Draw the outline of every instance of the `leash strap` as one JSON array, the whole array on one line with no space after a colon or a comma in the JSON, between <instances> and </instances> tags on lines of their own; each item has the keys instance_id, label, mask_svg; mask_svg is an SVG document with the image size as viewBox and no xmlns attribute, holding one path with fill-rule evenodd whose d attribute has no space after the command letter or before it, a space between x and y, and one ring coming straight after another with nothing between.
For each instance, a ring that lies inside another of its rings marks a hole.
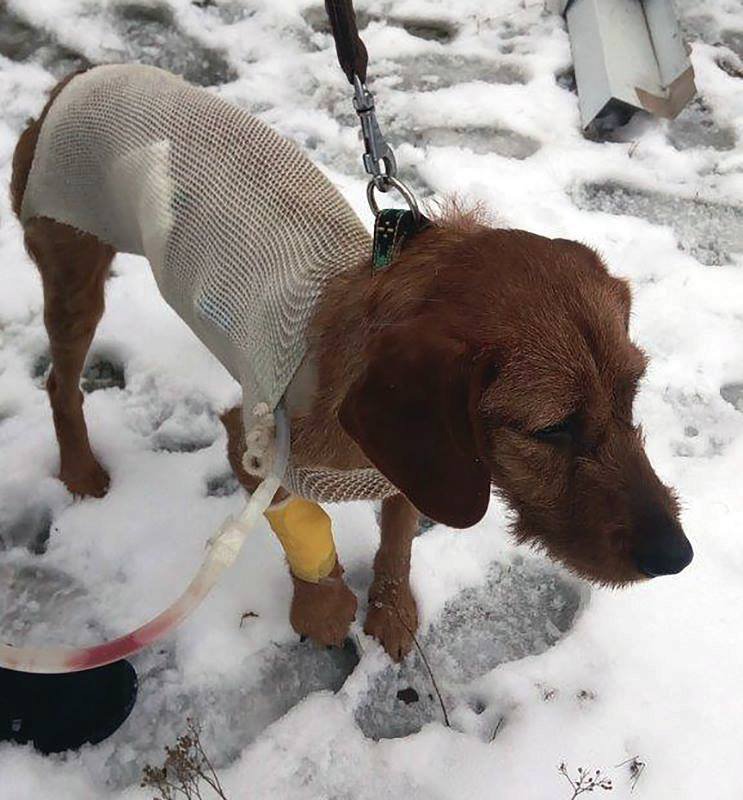
<instances>
[{"instance_id":1,"label":"leash strap","mask_svg":"<svg viewBox=\"0 0 743 800\"><path fill-rule=\"evenodd\" d=\"M363 84L366 80L368 60L368 55L365 45L359 36L356 18L352 0L325 0L325 6L335 41L337 54L340 65L346 75L349 83L354 84L354 76L358 76Z\"/></svg>"},{"instance_id":2,"label":"leash strap","mask_svg":"<svg viewBox=\"0 0 743 800\"><path fill-rule=\"evenodd\" d=\"M375 240L373 254L373 268L375 272L388 267L407 239L431 224L420 212L414 193L397 177L397 164L393 151L382 133L376 114L374 98L366 85L368 53L359 35L352 0L325 0L325 6L330 22L339 63L354 89L353 104L360 121L365 150L363 160L365 170L371 177L367 190L368 201L375 218ZM375 198L375 190L385 193L394 190L402 195L408 206L408 210L387 209L380 211Z\"/></svg>"}]
</instances>

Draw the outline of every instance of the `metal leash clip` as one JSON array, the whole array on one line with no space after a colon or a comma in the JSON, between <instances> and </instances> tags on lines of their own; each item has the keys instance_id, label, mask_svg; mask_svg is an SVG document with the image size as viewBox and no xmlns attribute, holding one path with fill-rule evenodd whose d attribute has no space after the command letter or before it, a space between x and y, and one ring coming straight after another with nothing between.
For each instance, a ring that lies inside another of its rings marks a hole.
<instances>
[{"instance_id":1,"label":"metal leash clip","mask_svg":"<svg viewBox=\"0 0 743 800\"><path fill-rule=\"evenodd\" d=\"M392 189L397 190L405 200L416 221L420 220L420 211L415 196L408 186L397 178L397 163L393 152L381 131L376 114L374 98L358 75L354 74L354 96L353 103L360 120L365 150L363 157L364 168L371 178L367 188L367 198L371 209L376 218L380 212L374 193L375 188L384 194Z\"/></svg>"}]
</instances>

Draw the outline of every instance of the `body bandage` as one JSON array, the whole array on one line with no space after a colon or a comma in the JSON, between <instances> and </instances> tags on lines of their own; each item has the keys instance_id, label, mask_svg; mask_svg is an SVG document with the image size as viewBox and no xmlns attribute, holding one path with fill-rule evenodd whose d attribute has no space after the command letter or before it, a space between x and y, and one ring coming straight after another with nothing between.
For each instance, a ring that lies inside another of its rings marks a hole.
<instances>
[{"instance_id":1,"label":"body bandage","mask_svg":"<svg viewBox=\"0 0 743 800\"><path fill-rule=\"evenodd\" d=\"M328 179L297 147L245 110L164 70L142 65L99 66L73 78L53 102L42 125L22 204L21 220L44 216L90 233L121 251L147 256L162 296L242 386L244 424L255 475L265 474L271 466L259 462L272 415L306 354L308 326L327 283L371 258L371 239L358 217ZM376 469L336 470L320 465L294 465L290 460L283 484L296 494L321 501L383 498L397 491Z\"/></svg>"},{"instance_id":2,"label":"body bandage","mask_svg":"<svg viewBox=\"0 0 743 800\"><path fill-rule=\"evenodd\" d=\"M338 471L321 465L292 465L289 452L289 424L281 401L306 353L308 326L326 284L335 277L369 259L372 241L357 216L324 175L292 144L244 110L163 70L141 65L99 66L73 78L54 100L42 124L22 204L21 221L45 217L93 235L120 251L147 256L162 296L241 385L248 460L268 473L239 517L226 520L212 541L202 566L188 588L170 607L141 627L112 641L86 648L17 648L0 642L0 664L11 669L48 673L91 669L129 656L171 631L204 599L224 569L234 562L248 533L281 484L303 497L330 501L382 498L398 491L374 468ZM334 569L336 557L329 517L316 504L295 496L265 513L284 548L294 575L317 583Z\"/></svg>"}]
</instances>

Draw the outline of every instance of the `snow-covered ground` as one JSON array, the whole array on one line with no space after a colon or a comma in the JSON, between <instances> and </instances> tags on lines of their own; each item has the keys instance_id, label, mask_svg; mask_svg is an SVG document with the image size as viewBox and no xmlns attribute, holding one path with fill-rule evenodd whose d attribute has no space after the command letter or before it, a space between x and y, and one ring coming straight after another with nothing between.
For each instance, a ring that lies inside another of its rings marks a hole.
<instances>
[{"instance_id":1,"label":"snow-covered ground","mask_svg":"<svg viewBox=\"0 0 743 800\"><path fill-rule=\"evenodd\" d=\"M486 518L468 533L433 527L415 542L412 578L422 617L422 644L442 691L452 727L445 727L428 675L417 654L397 669L356 624L358 651L322 651L298 642L288 623L290 584L277 543L262 525L227 578L175 636L135 660L142 682L140 701L126 724L107 742L64 757L43 758L28 748L0 744L0 799L150 798L137 784L144 763L157 763L191 716L203 723L205 741L231 798L447 798L569 800L572 791L556 767L601 769L615 783L611 798L741 800L743 786L738 760L743 749L743 285L743 12L739 0L677 0L696 70L699 98L673 123L637 120L607 143L592 142L581 136L565 26L537 0L358 0L380 113L408 180L426 197L454 193L486 203L504 224L593 243L634 287L633 335L653 359L636 406L653 463L683 499L683 520L697 556L685 573L618 592L592 588L508 539L506 510L494 501ZM139 625L175 598L200 562L206 537L244 501L229 473L218 412L237 397L232 381L159 297L146 264L135 257L118 257L91 357L86 408L93 445L113 479L106 499L74 502L55 478L57 453L43 379L48 360L39 280L25 253L4 190L0 202L0 627L4 640L92 642ZM355 119L318 0L175 0L157 3L72 0L8 0L0 5L0 184L7 185L12 147L27 117L37 114L54 80L81 63L135 59L174 69L254 112L305 147L368 222ZM332 508L338 546L352 586L364 598L376 539L374 507L351 504Z\"/></svg>"}]
</instances>

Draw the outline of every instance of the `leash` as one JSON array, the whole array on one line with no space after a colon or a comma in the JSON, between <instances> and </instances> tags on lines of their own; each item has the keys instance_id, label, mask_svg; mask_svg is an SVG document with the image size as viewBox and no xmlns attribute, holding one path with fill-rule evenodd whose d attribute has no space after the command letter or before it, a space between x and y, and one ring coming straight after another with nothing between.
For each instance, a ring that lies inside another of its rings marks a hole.
<instances>
[{"instance_id":1,"label":"leash","mask_svg":"<svg viewBox=\"0 0 743 800\"><path fill-rule=\"evenodd\" d=\"M392 149L382 133L377 117L374 97L366 85L368 65L368 53L359 33L352 0L324 0L334 39L339 63L354 91L353 104L360 121L364 146L363 165L370 178L367 188L367 199L375 220L372 266L375 273L388 268L409 239L433 224L420 211L415 195L409 187L397 177L397 163ZM392 190L397 191L406 202L408 209L379 209L375 192L387 193Z\"/></svg>"}]
</instances>

